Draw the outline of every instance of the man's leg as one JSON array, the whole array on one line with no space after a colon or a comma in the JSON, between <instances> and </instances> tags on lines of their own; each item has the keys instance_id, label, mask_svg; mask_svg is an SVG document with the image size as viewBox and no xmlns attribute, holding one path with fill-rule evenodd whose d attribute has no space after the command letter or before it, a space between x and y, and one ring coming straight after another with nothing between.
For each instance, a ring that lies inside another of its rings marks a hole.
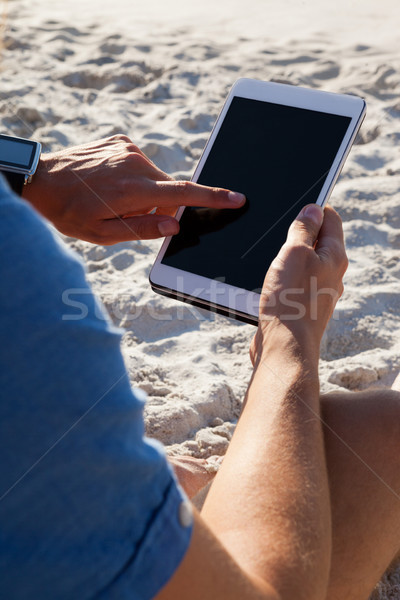
<instances>
[{"instance_id":1,"label":"man's leg","mask_svg":"<svg viewBox=\"0 0 400 600\"><path fill-rule=\"evenodd\" d=\"M400 548L400 376L395 383L399 392L384 390L356 393L339 393L327 394L321 398L322 414L325 424L326 448L331 490L333 518L333 556L330 588L327 600L366 600L374 587ZM199 490L207 481L198 472L204 461L198 460L199 468L192 474L197 476ZM204 501L203 496L197 505L199 509Z\"/></svg>"},{"instance_id":2,"label":"man's leg","mask_svg":"<svg viewBox=\"0 0 400 600\"><path fill-rule=\"evenodd\" d=\"M333 549L331 579L327 600L366 600L400 548L400 392L393 390L378 390L356 393L332 393L322 397L322 413L325 424L326 449L331 491L333 522ZM400 377L395 382L395 388L400 389Z\"/></svg>"}]
</instances>

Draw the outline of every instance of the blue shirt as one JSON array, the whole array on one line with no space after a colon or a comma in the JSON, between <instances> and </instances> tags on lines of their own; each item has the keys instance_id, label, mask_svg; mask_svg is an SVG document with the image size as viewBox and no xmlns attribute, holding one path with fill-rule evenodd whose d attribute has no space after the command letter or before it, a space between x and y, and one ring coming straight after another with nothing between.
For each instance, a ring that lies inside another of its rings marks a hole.
<instances>
[{"instance_id":1,"label":"blue shirt","mask_svg":"<svg viewBox=\"0 0 400 600\"><path fill-rule=\"evenodd\" d=\"M180 517L186 498L175 482L161 445L144 437L143 409L144 397L140 391L132 392L120 349L120 332L111 325L87 284L82 265L27 203L10 192L0 176L0 566L0 598L5 599L78 599L95 598L143 600L152 598L172 575L186 552L191 537L191 525Z\"/></svg>"}]
</instances>

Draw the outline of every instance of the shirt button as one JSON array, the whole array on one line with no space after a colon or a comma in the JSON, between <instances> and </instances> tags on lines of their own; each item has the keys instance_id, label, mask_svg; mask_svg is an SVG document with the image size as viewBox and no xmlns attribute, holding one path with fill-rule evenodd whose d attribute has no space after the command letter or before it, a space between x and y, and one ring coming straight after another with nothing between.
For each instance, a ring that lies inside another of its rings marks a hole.
<instances>
[{"instance_id":1,"label":"shirt button","mask_svg":"<svg viewBox=\"0 0 400 600\"><path fill-rule=\"evenodd\" d=\"M178 516L179 522L182 527L186 528L190 527L193 523L193 514L191 505L189 501L184 501L179 505Z\"/></svg>"}]
</instances>

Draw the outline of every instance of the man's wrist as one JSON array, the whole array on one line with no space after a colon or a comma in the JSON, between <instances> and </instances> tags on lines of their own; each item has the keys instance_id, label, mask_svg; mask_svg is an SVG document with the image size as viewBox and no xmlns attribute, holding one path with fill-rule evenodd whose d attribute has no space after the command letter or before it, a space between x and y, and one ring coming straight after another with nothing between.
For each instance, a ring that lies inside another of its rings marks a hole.
<instances>
[{"instance_id":1,"label":"man's wrist","mask_svg":"<svg viewBox=\"0 0 400 600\"><path fill-rule=\"evenodd\" d=\"M267 358L270 359L274 356L285 357L293 362L306 362L318 372L319 353L320 345L319 340L310 327L305 323L284 323L275 316L270 319L261 321L255 339L255 347L256 351L255 362L257 363Z\"/></svg>"},{"instance_id":2,"label":"man's wrist","mask_svg":"<svg viewBox=\"0 0 400 600\"><path fill-rule=\"evenodd\" d=\"M48 203L47 200L48 196L51 196L51 179L52 181L51 168L52 162L51 155L44 154L41 157L34 177L31 183L25 186L22 192L22 197L29 202L40 212L46 216L46 207Z\"/></svg>"}]
</instances>

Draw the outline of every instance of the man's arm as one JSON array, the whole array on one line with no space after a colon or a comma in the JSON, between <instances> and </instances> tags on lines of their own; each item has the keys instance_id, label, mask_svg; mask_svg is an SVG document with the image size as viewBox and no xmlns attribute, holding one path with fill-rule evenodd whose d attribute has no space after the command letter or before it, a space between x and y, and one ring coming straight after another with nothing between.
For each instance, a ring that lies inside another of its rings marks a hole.
<instances>
[{"instance_id":1,"label":"man's arm","mask_svg":"<svg viewBox=\"0 0 400 600\"><path fill-rule=\"evenodd\" d=\"M158 600L176 600L180 598L224 600L247 599L321 599L325 597L329 577L331 546L330 500L319 409L318 361L320 340L342 288L341 280L347 265L340 220L332 209L327 209L321 231L322 211L314 206L309 213L302 212L291 228L287 241L268 272L264 286L259 328L251 350L255 368L242 415L227 454L208 495L201 517L197 517L191 546L181 565L170 582L158 596ZM289 289L293 290L290 300L296 301L305 308L301 318L285 301Z\"/></svg>"},{"instance_id":2,"label":"man's arm","mask_svg":"<svg viewBox=\"0 0 400 600\"><path fill-rule=\"evenodd\" d=\"M99 244L112 244L126 240L151 239L176 234L179 230L179 223L174 217L179 206L201 206L219 208L236 208L244 204L244 196L227 190L202 186L191 182L174 180L155 166L130 139L121 134L107 139L82 145L51 154L43 154L32 184L24 186L23 195L39 212L53 223L57 229L66 235Z\"/></svg>"}]
</instances>

